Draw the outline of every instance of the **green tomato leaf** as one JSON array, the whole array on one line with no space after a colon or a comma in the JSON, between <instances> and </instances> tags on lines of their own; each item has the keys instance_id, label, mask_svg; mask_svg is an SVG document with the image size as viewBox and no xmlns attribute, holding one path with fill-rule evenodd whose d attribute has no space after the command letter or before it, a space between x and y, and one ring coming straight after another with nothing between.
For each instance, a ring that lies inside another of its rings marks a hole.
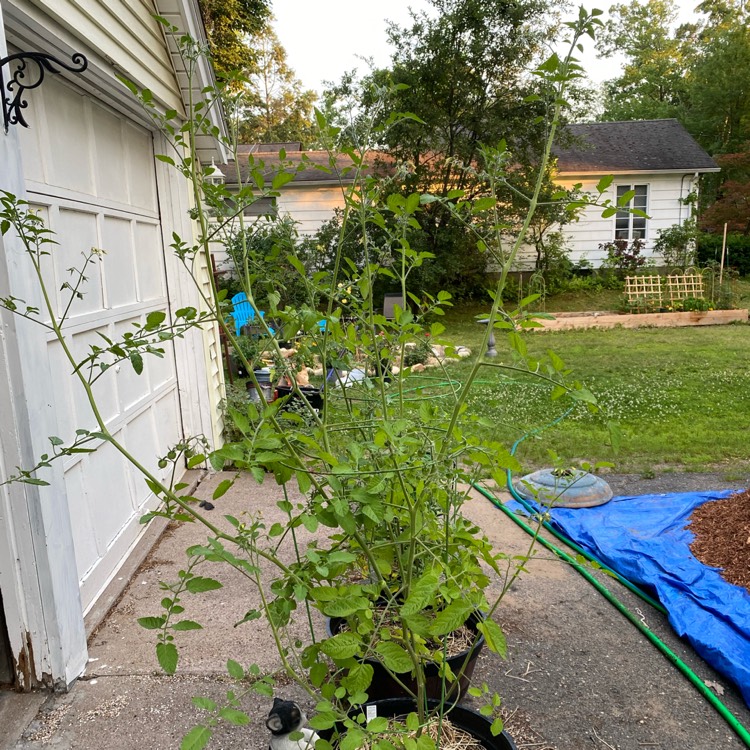
<instances>
[{"instance_id":1,"label":"green tomato leaf","mask_svg":"<svg viewBox=\"0 0 750 750\"><path fill-rule=\"evenodd\" d=\"M502 658L506 658L507 654L507 643L503 632L499 625L493 620L489 618L477 624L477 629L485 638L488 648L495 653L499 654Z\"/></svg>"},{"instance_id":2,"label":"green tomato leaf","mask_svg":"<svg viewBox=\"0 0 750 750\"><path fill-rule=\"evenodd\" d=\"M176 672L178 661L178 652L176 646L172 643L158 643L156 646L156 652L158 661L163 671L168 674L173 674Z\"/></svg>"},{"instance_id":3,"label":"green tomato leaf","mask_svg":"<svg viewBox=\"0 0 750 750\"><path fill-rule=\"evenodd\" d=\"M202 625L194 621L190 620L183 620L178 622L171 626L173 630L178 631L185 631L202 629Z\"/></svg>"},{"instance_id":4,"label":"green tomato leaf","mask_svg":"<svg viewBox=\"0 0 750 750\"><path fill-rule=\"evenodd\" d=\"M458 629L466 620L473 609L471 604L462 600L456 600L439 612L431 626L430 631L433 636L437 636L446 635Z\"/></svg>"},{"instance_id":5,"label":"green tomato leaf","mask_svg":"<svg viewBox=\"0 0 750 750\"><path fill-rule=\"evenodd\" d=\"M234 725L239 726L244 726L250 723L250 719L244 712L228 707L224 707L219 712L219 716Z\"/></svg>"},{"instance_id":6,"label":"green tomato leaf","mask_svg":"<svg viewBox=\"0 0 750 750\"><path fill-rule=\"evenodd\" d=\"M165 617L161 616L162 617L146 617L138 618L137 622L143 628L152 630L157 629L163 627L165 621Z\"/></svg>"},{"instance_id":7,"label":"green tomato leaf","mask_svg":"<svg viewBox=\"0 0 750 750\"><path fill-rule=\"evenodd\" d=\"M243 667L237 662L232 659L228 660L226 665L228 674L234 679L243 679L245 676L245 671Z\"/></svg>"},{"instance_id":8,"label":"green tomato leaf","mask_svg":"<svg viewBox=\"0 0 750 750\"><path fill-rule=\"evenodd\" d=\"M185 735L180 746L180 750L202 750L205 748L212 736L211 730L206 727L200 726L196 726Z\"/></svg>"},{"instance_id":9,"label":"green tomato leaf","mask_svg":"<svg viewBox=\"0 0 750 750\"><path fill-rule=\"evenodd\" d=\"M192 697L192 703L198 708L209 711L214 711L216 708L216 704L213 700L203 697Z\"/></svg>"},{"instance_id":10,"label":"green tomato leaf","mask_svg":"<svg viewBox=\"0 0 750 750\"><path fill-rule=\"evenodd\" d=\"M222 583L214 579L197 576L189 580L186 584L187 590L191 593L199 593L219 589L223 587Z\"/></svg>"},{"instance_id":11,"label":"green tomato leaf","mask_svg":"<svg viewBox=\"0 0 750 750\"><path fill-rule=\"evenodd\" d=\"M402 647L392 641L382 641L376 645L375 651L378 655L387 669L394 673L399 674L412 671L414 665L407 651Z\"/></svg>"},{"instance_id":12,"label":"green tomato leaf","mask_svg":"<svg viewBox=\"0 0 750 750\"><path fill-rule=\"evenodd\" d=\"M336 635L326 640L321 643L321 650L327 655L336 660L351 658L359 652L360 641L353 633L345 632Z\"/></svg>"},{"instance_id":13,"label":"green tomato leaf","mask_svg":"<svg viewBox=\"0 0 750 750\"><path fill-rule=\"evenodd\" d=\"M411 585L408 597L401 608L401 614L405 617L415 614L425 608L432 600L439 584L439 580L438 575L432 572L428 572Z\"/></svg>"}]
</instances>

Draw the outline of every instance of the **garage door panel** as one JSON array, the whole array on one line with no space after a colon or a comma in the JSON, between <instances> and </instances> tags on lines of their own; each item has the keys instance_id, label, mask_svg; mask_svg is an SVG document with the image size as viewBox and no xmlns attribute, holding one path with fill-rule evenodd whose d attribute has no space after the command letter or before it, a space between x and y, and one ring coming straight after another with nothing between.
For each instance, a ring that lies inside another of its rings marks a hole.
<instances>
[{"instance_id":1,"label":"garage door panel","mask_svg":"<svg viewBox=\"0 0 750 750\"><path fill-rule=\"evenodd\" d=\"M160 479L164 479L165 471L157 466L159 457L167 454L167 446L162 445L157 428L154 410L149 410L140 414L128 423L127 430L127 439L129 444L138 446L140 459L142 459L144 466L154 475ZM129 470L134 488L133 510L141 512L152 493L149 489L142 475L130 465Z\"/></svg>"},{"instance_id":2,"label":"garage door panel","mask_svg":"<svg viewBox=\"0 0 750 750\"><path fill-rule=\"evenodd\" d=\"M107 372L92 384L92 391L97 402L98 409L105 422L110 422L118 415L119 411L114 373ZM105 326L98 329L91 330L76 334L70 337L72 353L78 362L82 361L88 354L91 346L102 346L107 344L97 334L97 331L111 338L112 331ZM91 408L85 392L78 382L73 380L72 385L74 408L74 418L78 426L91 428L93 419ZM88 369L81 370L85 377L89 378ZM65 372L70 372L69 366Z\"/></svg>"},{"instance_id":3,"label":"garage door panel","mask_svg":"<svg viewBox=\"0 0 750 750\"><path fill-rule=\"evenodd\" d=\"M80 422L75 413L75 402L73 396L73 380L71 376L71 366L64 353L61 345L56 341L51 341L48 345L48 355L53 376L51 385L52 403L54 403L57 420L57 436L67 442L75 438L75 429L93 426L93 419L90 415L85 423Z\"/></svg>"},{"instance_id":4,"label":"garage door panel","mask_svg":"<svg viewBox=\"0 0 750 750\"><path fill-rule=\"evenodd\" d=\"M173 356L170 356L171 352L171 345L165 345L165 351L164 356L148 355L144 360L144 373L147 373L152 390L156 390L163 387L169 383L175 382L176 375Z\"/></svg>"},{"instance_id":5,"label":"garage door panel","mask_svg":"<svg viewBox=\"0 0 750 750\"><path fill-rule=\"evenodd\" d=\"M126 173L128 177L130 202L135 206L147 211L154 212L158 210L158 206L153 155L153 139L151 134L143 129L134 127L126 123L123 128L124 150L127 156L127 169Z\"/></svg>"},{"instance_id":6,"label":"garage door panel","mask_svg":"<svg viewBox=\"0 0 750 750\"><path fill-rule=\"evenodd\" d=\"M54 251L53 256L58 293L58 314L63 311L70 297L70 291L60 288L66 283L74 285L77 279L76 273L71 274L69 268L81 269L85 255L94 247L100 247L98 227L98 214L92 211L76 210L65 207L59 207L57 221L52 223L52 229L56 232L59 244ZM82 298L76 299L71 307L71 319L80 314L93 312L102 308L103 304L101 272L101 266L99 260L88 264L85 273L87 280L81 288Z\"/></svg>"},{"instance_id":7,"label":"garage door panel","mask_svg":"<svg viewBox=\"0 0 750 750\"><path fill-rule=\"evenodd\" d=\"M113 308L130 304L137 301L137 293L135 275L135 256L133 242L132 222L123 218L105 216L103 221L102 234L102 246L105 251L105 255L102 264L102 269L106 299L108 308Z\"/></svg>"},{"instance_id":8,"label":"garage door panel","mask_svg":"<svg viewBox=\"0 0 750 750\"><path fill-rule=\"evenodd\" d=\"M45 80L44 93L46 109L55 113L54 120L47 119L50 140L54 147L54 159L50 159L46 169L51 184L93 195L95 191L93 181L93 157L90 146L90 122L88 116L87 98L75 92L66 86L49 77Z\"/></svg>"},{"instance_id":9,"label":"garage door panel","mask_svg":"<svg viewBox=\"0 0 750 750\"><path fill-rule=\"evenodd\" d=\"M166 293L165 281L163 269L163 259L158 226L144 221L136 221L134 234L135 248L135 267L137 278L139 300L144 302L163 298Z\"/></svg>"},{"instance_id":10,"label":"garage door panel","mask_svg":"<svg viewBox=\"0 0 750 750\"><path fill-rule=\"evenodd\" d=\"M127 178L127 163L125 157L122 130L121 118L116 115L100 107L93 107L91 113L94 149L94 183L97 196L125 204L128 202L129 188Z\"/></svg>"},{"instance_id":11,"label":"garage door panel","mask_svg":"<svg viewBox=\"0 0 750 750\"><path fill-rule=\"evenodd\" d=\"M180 441L181 437L179 426L174 419L169 418L179 407L177 389L172 389L156 401L154 411L160 444L171 447Z\"/></svg>"},{"instance_id":12,"label":"garage door panel","mask_svg":"<svg viewBox=\"0 0 750 750\"><path fill-rule=\"evenodd\" d=\"M68 491L68 505L72 522L71 524L77 571L79 581L83 580L89 571L94 568L101 556L101 551L97 544L92 544L91 540L95 539L95 529L89 511L89 504L84 482L83 464L80 462L65 472L66 487Z\"/></svg>"},{"instance_id":13,"label":"garage door panel","mask_svg":"<svg viewBox=\"0 0 750 750\"><path fill-rule=\"evenodd\" d=\"M131 496L131 487L124 457L109 444L105 443L94 453L88 456L85 470L84 491L94 530L94 537L99 557L104 558L107 551L120 532L135 513ZM88 546L92 540L81 540L82 546Z\"/></svg>"}]
</instances>

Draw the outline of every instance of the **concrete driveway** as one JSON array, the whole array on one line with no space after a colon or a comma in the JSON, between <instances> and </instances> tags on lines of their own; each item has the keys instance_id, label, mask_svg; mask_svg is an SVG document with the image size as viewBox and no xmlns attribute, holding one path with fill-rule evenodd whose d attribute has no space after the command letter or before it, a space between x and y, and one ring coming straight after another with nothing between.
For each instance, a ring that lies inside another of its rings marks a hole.
<instances>
[{"instance_id":1,"label":"concrete driveway","mask_svg":"<svg viewBox=\"0 0 750 750\"><path fill-rule=\"evenodd\" d=\"M506 662L491 654L482 655L473 681L486 682L503 696L509 726L520 750L731 750L746 746L698 692L624 617L571 568L541 551L501 604L497 617L507 636L509 653ZM90 660L86 675L67 694L19 696L0 692L0 750L132 748L173 749L202 714L192 703L193 696L206 696L222 702L228 690L239 690L224 669L228 658L274 672L279 666L269 635L259 620L234 628L251 604L253 595L242 576L221 574L225 588L186 599L185 616L203 623L205 630L181 633L179 670L174 678L162 675L155 660L153 632L138 627L137 617L159 614L161 597L158 581L173 580L185 561L184 548L203 541L206 534L195 524L172 525L131 580L122 597L90 639ZM601 579L704 680L723 693L722 700L743 725L750 728L750 712L734 689L673 635L664 618L605 575ZM224 514L261 513L270 524L280 513L274 503L282 494L270 481L261 486L244 476L210 514L219 525ZM221 726L209 747L219 750L266 750L269 738L263 722L272 701L250 692L241 702L253 720L249 727ZM652 480L614 476L608 478L617 495L748 485L746 481L729 485L716 475L665 475ZM467 513L482 526L497 548L519 555L528 548L529 538L479 494L467 505ZM313 705L296 687L281 684L276 694L296 698L312 713ZM197 495L209 498L221 475L206 478Z\"/></svg>"}]
</instances>

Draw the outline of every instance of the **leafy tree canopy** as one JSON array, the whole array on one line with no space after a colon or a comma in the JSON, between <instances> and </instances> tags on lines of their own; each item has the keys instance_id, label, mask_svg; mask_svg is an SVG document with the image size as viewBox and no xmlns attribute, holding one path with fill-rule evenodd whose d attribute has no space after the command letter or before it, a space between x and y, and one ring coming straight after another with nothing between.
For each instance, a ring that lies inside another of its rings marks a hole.
<instances>
[{"instance_id":1,"label":"leafy tree canopy","mask_svg":"<svg viewBox=\"0 0 750 750\"><path fill-rule=\"evenodd\" d=\"M312 113L317 94L311 90L304 90L301 83L287 63L286 52L272 28L267 27L264 31L256 35L253 42L257 62L248 77L247 103L240 129L241 140L247 143L258 142L298 141L309 142L313 136Z\"/></svg>"},{"instance_id":2,"label":"leafy tree canopy","mask_svg":"<svg viewBox=\"0 0 750 750\"><path fill-rule=\"evenodd\" d=\"M256 58L256 54L252 46L247 44L247 37L255 35L265 29L271 17L270 0L199 0L200 7L209 42L213 63L217 73L221 77L235 71L245 72L254 68Z\"/></svg>"},{"instance_id":3,"label":"leafy tree canopy","mask_svg":"<svg viewBox=\"0 0 750 750\"><path fill-rule=\"evenodd\" d=\"M356 119L373 117L384 126L381 144L402 167L398 177L405 192L430 192L444 197L459 189L471 197L487 192L483 145L506 144L506 185L500 186L502 213L511 234L527 206L522 195L529 194L528 167L538 162L545 133L542 116L549 104L532 72L548 54L560 21L547 0L431 0L432 12L412 12L408 26L389 25L388 36L393 51L389 68L372 72L358 91L356 81L351 74L325 96L327 115L338 115L337 123L345 135L357 132ZM474 237L458 226L441 204L433 202L419 218L423 231L415 241L418 250L432 253L436 258L414 270L413 283L426 291L450 287L455 296L471 296L480 291L487 278L486 258ZM337 102L359 99L363 104L350 119L346 106L336 110ZM539 212L539 237L552 224L543 207ZM389 116L397 111L414 115L390 125ZM383 91L389 92L381 112L374 108L383 104Z\"/></svg>"},{"instance_id":4,"label":"leafy tree canopy","mask_svg":"<svg viewBox=\"0 0 750 750\"><path fill-rule=\"evenodd\" d=\"M605 57L620 51L627 58L622 75L606 84L603 120L638 119L677 117L710 154L732 153L750 139L750 25L750 12L744 0L707 0L697 7L699 21L672 29L677 14L674 0L646 0L614 6L610 9L611 18L596 47Z\"/></svg>"}]
</instances>

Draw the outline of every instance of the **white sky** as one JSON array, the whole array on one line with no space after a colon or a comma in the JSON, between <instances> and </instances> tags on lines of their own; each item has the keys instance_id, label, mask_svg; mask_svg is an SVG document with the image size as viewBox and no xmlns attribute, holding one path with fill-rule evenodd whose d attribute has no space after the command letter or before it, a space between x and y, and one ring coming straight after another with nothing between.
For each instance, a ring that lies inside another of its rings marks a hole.
<instances>
[{"instance_id":1,"label":"white sky","mask_svg":"<svg viewBox=\"0 0 750 750\"><path fill-rule=\"evenodd\" d=\"M390 49L386 37L386 19L404 26L409 20L408 7L421 10L430 8L428 0L317 0L313 3L308 0L272 0L272 9L276 18L275 27L278 36L287 53L288 63L306 88L322 92L322 80L337 82L346 71L357 68L363 73L368 68L358 57L373 57L376 66L386 66L390 59ZM615 59L597 60L591 39L584 38L584 47L587 51L582 60L593 82L599 82L618 76L620 61ZM692 10L699 0L677 0L681 9L678 22L685 22L694 17ZM608 2L599 4L603 8L609 6Z\"/></svg>"}]
</instances>

